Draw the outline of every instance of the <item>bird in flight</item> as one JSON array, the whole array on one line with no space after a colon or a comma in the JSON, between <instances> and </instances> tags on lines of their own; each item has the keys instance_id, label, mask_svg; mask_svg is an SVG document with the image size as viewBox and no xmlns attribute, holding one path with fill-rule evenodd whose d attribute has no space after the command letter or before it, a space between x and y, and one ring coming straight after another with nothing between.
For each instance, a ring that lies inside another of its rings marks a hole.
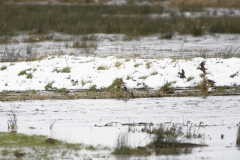
<instances>
[{"instance_id":1,"label":"bird in flight","mask_svg":"<svg viewBox=\"0 0 240 160\"><path fill-rule=\"evenodd\" d=\"M206 73L207 68L205 68L205 62L202 61L200 64L200 67L197 68L199 69L204 73Z\"/></svg>"},{"instance_id":2,"label":"bird in flight","mask_svg":"<svg viewBox=\"0 0 240 160\"><path fill-rule=\"evenodd\" d=\"M178 78L186 78L185 75L185 71L182 69L181 71L183 72L179 72L177 73L181 76Z\"/></svg>"}]
</instances>

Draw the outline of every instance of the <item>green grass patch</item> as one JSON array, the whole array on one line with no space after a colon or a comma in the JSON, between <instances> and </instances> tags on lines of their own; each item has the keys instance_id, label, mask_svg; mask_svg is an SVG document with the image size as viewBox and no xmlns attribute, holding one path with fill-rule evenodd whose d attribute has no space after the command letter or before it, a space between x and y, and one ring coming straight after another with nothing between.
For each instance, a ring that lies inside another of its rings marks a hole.
<instances>
[{"instance_id":1,"label":"green grass patch","mask_svg":"<svg viewBox=\"0 0 240 160\"><path fill-rule=\"evenodd\" d=\"M52 72L57 72L57 73L61 72L61 70L57 68L54 68Z\"/></svg>"},{"instance_id":2,"label":"green grass patch","mask_svg":"<svg viewBox=\"0 0 240 160\"><path fill-rule=\"evenodd\" d=\"M33 78L33 74L32 73L28 73L30 74L27 74L26 78L28 79L32 79Z\"/></svg>"},{"instance_id":3,"label":"green grass patch","mask_svg":"<svg viewBox=\"0 0 240 160\"><path fill-rule=\"evenodd\" d=\"M70 73L71 72L71 68L70 67L66 67L62 69L61 72L62 73Z\"/></svg>"},{"instance_id":4,"label":"green grass patch","mask_svg":"<svg viewBox=\"0 0 240 160\"><path fill-rule=\"evenodd\" d=\"M45 143L46 137L44 136L36 136L38 135L29 136L24 134L16 133L0 132L0 147L17 147L21 146L28 147L32 147L37 146L46 145L46 141ZM60 142L56 144L61 144Z\"/></svg>"},{"instance_id":5,"label":"green grass patch","mask_svg":"<svg viewBox=\"0 0 240 160\"><path fill-rule=\"evenodd\" d=\"M7 69L7 66L3 65L0 69L0 70L4 70Z\"/></svg>"},{"instance_id":6,"label":"green grass patch","mask_svg":"<svg viewBox=\"0 0 240 160\"><path fill-rule=\"evenodd\" d=\"M70 73L71 72L71 68L70 67L66 67L61 69L55 68L51 71L54 72L61 73L59 72L64 73Z\"/></svg>"},{"instance_id":7,"label":"green grass patch","mask_svg":"<svg viewBox=\"0 0 240 160\"><path fill-rule=\"evenodd\" d=\"M143 79L143 80L147 79L148 76L140 76L139 79Z\"/></svg>"},{"instance_id":8,"label":"green grass patch","mask_svg":"<svg viewBox=\"0 0 240 160\"><path fill-rule=\"evenodd\" d=\"M25 75L27 74L27 70L22 70L24 71L20 71L18 74L18 76Z\"/></svg>"},{"instance_id":9,"label":"green grass patch","mask_svg":"<svg viewBox=\"0 0 240 160\"><path fill-rule=\"evenodd\" d=\"M98 65L97 70L107 70L109 68L105 66L99 66Z\"/></svg>"},{"instance_id":10,"label":"green grass patch","mask_svg":"<svg viewBox=\"0 0 240 160\"><path fill-rule=\"evenodd\" d=\"M200 76L202 78L204 78L206 75L206 73L201 73Z\"/></svg>"},{"instance_id":11,"label":"green grass patch","mask_svg":"<svg viewBox=\"0 0 240 160\"><path fill-rule=\"evenodd\" d=\"M187 78L187 82L189 82L195 78L192 76L191 76Z\"/></svg>"},{"instance_id":12,"label":"green grass patch","mask_svg":"<svg viewBox=\"0 0 240 160\"><path fill-rule=\"evenodd\" d=\"M53 81L49 82L47 85L46 83L45 90L52 90L53 89L52 84L56 81Z\"/></svg>"},{"instance_id":13,"label":"green grass patch","mask_svg":"<svg viewBox=\"0 0 240 160\"><path fill-rule=\"evenodd\" d=\"M28 135L17 133L0 132L0 146L1 158L8 159L15 159L17 158L15 157L20 157L16 159L21 159L21 155L23 159L37 159L40 157L46 159L56 159L56 157L60 152L61 158L59 159L65 159L71 156L71 154L77 154L80 150L84 148L84 144L72 144L62 141L61 141L54 139L45 137L47 136L35 135Z\"/></svg>"},{"instance_id":14,"label":"green grass patch","mask_svg":"<svg viewBox=\"0 0 240 160\"><path fill-rule=\"evenodd\" d=\"M127 75L126 80L129 80L134 78L130 75Z\"/></svg>"},{"instance_id":15,"label":"green grass patch","mask_svg":"<svg viewBox=\"0 0 240 160\"><path fill-rule=\"evenodd\" d=\"M153 75L151 76L156 75L159 73L157 71L153 71L153 73L152 71L150 75Z\"/></svg>"},{"instance_id":16,"label":"green grass patch","mask_svg":"<svg viewBox=\"0 0 240 160\"><path fill-rule=\"evenodd\" d=\"M230 74L230 78L233 78L238 75L238 72L235 73L231 75Z\"/></svg>"}]
</instances>

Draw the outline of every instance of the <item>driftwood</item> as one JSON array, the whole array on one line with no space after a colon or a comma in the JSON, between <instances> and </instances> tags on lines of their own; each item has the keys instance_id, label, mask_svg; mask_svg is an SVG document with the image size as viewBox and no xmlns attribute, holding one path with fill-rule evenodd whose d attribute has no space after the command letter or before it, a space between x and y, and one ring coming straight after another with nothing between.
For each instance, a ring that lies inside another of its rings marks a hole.
<instances>
[{"instance_id":1,"label":"driftwood","mask_svg":"<svg viewBox=\"0 0 240 160\"><path fill-rule=\"evenodd\" d=\"M104 127L113 126L113 124L119 124L125 126L141 126L150 125L154 125L151 123L142 122L136 123L125 123L115 122L111 122L109 123L108 123L104 125L96 125L95 123L95 127Z\"/></svg>"}]
</instances>

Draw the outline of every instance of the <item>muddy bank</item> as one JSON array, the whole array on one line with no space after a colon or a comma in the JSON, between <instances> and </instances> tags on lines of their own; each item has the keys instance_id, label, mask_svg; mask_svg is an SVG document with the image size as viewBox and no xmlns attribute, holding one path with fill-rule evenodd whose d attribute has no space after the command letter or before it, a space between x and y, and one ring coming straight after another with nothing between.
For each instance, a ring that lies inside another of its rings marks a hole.
<instances>
[{"instance_id":1,"label":"muddy bank","mask_svg":"<svg viewBox=\"0 0 240 160\"><path fill-rule=\"evenodd\" d=\"M65 100L63 99L110 99L133 98L139 98L162 97L183 97L212 96L221 96L240 95L240 86L236 87L218 87L214 88L213 92L210 92L206 94L203 94L202 91L194 88L175 88L173 91L169 92L163 92L159 90L145 89L133 89L127 92L122 91L116 92L109 91L103 90L93 90L95 91L87 90L69 90L63 89L47 91L39 91L35 90L27 91L6 91L0 92L0 101L12 101L35 100L59 99Z\"/></svg>"}]
</instances>

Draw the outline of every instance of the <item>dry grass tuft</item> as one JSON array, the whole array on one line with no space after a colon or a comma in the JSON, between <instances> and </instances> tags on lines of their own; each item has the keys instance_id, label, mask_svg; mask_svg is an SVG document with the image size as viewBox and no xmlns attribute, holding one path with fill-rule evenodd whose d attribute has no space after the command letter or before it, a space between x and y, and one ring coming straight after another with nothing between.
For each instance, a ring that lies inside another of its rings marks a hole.
<instances>
[{"instance_id":1,"label":"dry grass tuft","mask_svg":"<svg viewBox=\"0 0 240 160\"><path fill-rule=\"evenodd\" d=\"M201 90L203 95L207 95L208 93L208 82L206 77L204 76L202 80L197 86L197 88Z\"/></svg>"},{"instance_id":2,"label":"dry grass tuft","mask_svg":"<svg viewBox=\"0 0 240 160\"><path fill-rule=\"evenodd\" d=\"M116 61L114 66L117 68L118 68L123 64L119 61Z\"/></svg>"}]
</instances>

